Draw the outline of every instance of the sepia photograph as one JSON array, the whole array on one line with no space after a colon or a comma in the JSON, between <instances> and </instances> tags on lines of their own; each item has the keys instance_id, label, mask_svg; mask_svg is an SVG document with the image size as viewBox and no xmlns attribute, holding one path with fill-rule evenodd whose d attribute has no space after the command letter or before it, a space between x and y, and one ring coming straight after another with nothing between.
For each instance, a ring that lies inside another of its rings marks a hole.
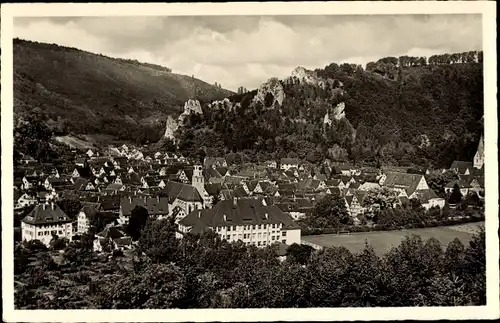
<instances>
[{"instance_id":1,"label":"sepia photograph","mask_svg":"<svg viewBox=\"0 0 500 323\"><path fill-rule=\"evenodd\" d=\"M283 10L285 4L261 3L253 13L248 3L226 9L215 4L160 5L129 7L112 4L80 11L86 5L48 4L25 13L13 5L2 7L2 235L4 257L4 302L11 304L13 312L32 313L32 321L39 319L36 310L276 309L285 309L448 308L439 316L454 315L450 307L485 310L498 307L498 243L496 101L495 15L484 15L496 5L481 1L453 7L453 3L440 4L441 11L423 10L413 1L405 11L391 12L391 4L380 5L380 12L324 4L313 11ZM241 311L239 318L226 315L225 320L252 320ZM197 321L209 320L211 315L199 314ZM108 321L118 318L108 310Z\"/></svg>"}]
</instances>

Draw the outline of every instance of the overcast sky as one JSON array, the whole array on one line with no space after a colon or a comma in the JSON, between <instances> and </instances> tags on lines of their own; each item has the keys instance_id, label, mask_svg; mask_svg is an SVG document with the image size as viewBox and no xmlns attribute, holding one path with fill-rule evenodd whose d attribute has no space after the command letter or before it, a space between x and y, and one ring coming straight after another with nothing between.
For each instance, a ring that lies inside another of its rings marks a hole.
<instances>
[{"instance_id":1,"label":"overcast sky","mask_svg":"<svg viewBox=\"0 0 500 323\"><path fill-rule=\"evenodd\" d=\"M56 43L110 56L135 59L140 61L160 64L171 68L177 73L192 75L210 83L219 82L225 88L236 90L239 85L252 89L272 76L283 77L289 76L295 67L300 66L312 69L325 66L333 62L347 62L365 64L369 61L388 56L410 55L429 56L436 53L457 52L482 49L482 24L480 15L408 15L330 16L227 16L123 17L15 18L15 37L42 42Z\"/></svg>"}]
</instances>

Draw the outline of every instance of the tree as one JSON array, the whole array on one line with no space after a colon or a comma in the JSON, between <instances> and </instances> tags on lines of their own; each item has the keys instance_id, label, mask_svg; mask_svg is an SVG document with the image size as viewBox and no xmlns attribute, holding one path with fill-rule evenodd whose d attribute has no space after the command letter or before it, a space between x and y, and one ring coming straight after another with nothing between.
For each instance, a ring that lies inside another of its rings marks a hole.
<instances>
[{"instance_id":1,"label":"tree","mask_svg":"<svg viewBox=\"0 0 500 323\"><path fill-rule=\"evenodd\" d=\"M147 210L144 206L137 205L131 212L131 214L128 225L126 226L126 230L127 234L131 236L133 240L137 240L140 238L142 229L144 228L147 222L149 215Z\"/></svg>"},{"instance_id":2,"label":"tree","mask_svg":"<svg viewBox=\"0 0 500 323\"><path fill-rule=\"evenodd\" d=\"M308 263L310 256L313 251L313 247L306 245L300 245L293 243L295 244L293 244L287 248L287 259L288 259L293 262L300 263L298 264L304 265Z\"/></svg>"},{"instance_id":3,"label":"tree","mask_svg":"<svg viewBox=\"0 0 500 323\"><path fill-rule=\"evenodd\" d=\"M177 228L174 217L167 218L169 219L156 220L148 219L140 236L139 241L139 248L155 262L167 262L176 260L179 242L176 238Z\"/></svg>"},{"instance_id":4,"label":"tree","mask_svg":"<svg viewBox=\"0 0 500 323\"><path fill-rule=\"evenodd\" d=\"M332 195L326 195L316 204L310 217L311 224L323 224L323 226L335 228L339 228L341 224L348 224L351 220L344 199L340 197L335 197Z\"/></svg>"},{"instance_id":5,"label":"tree","mask_svg":"<svg viewBox=\"0 0 500 323\"><path fill-rule=\"evenodd\" d=\"M394 204L400 203L396 192L386 187L379 188L373 189L368 190L363 200L363 206L368 207L372 206L375 204L379 205L380 211L389 208L393 208Z\"/></svg>"},{"instance_id":6,"label":"tree","mask_svg":"<svg viewBox=\"0 0 500 323\"><path fill-rule=\"evenodd\" d=\"M460 203L462 199L462 195L459 187L457 183L454 186L448 201L451 204L455 204Z\"/></svg>"}]
</instances>

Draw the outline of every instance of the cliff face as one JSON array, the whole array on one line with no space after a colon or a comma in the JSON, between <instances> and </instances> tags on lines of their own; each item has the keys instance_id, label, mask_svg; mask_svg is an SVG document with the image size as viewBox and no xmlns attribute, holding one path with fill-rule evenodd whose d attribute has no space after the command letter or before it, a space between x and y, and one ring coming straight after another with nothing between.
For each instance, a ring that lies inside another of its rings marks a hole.
<instances>
[{"instance_id":1,"label":"cliff face","mask_svg":"<svg viewBox=\"0 0 500 323\"><path fill-rule=\"evenodd\" d=\"M172 116L168 116L166 124L166 128L165 133L163 137L171 140L175 141L175 137L174 134L177 129L178 129L178 125L177 121L172 118Z\"/></svg>"},{"instance_id":2,"label":"cliff face","mask_svg":"<svg viewBox=\"0 0 500 323\"><path fill-rule=\"evenodd\" d=\"M333 83L333 80L326 80L319 77L318 77L314 71L308 70L303 67L299 66L292 71L291 78L296 78L301 82L321 87L321 88L325 88L327 84L332 83Z\"/></svg>"},{"instance_id":3,"label":"cliff face","mask_svg":"<svg viewBox=\"0 0 500 323\"><path fill-rule=\"evenodd\" d=\"M341 102L329 112L328 110L324 117L324 124L332 125L332 120L339 120L344 119L346 118L345 113L345 103Z\"/></svg>"},{"instance_id":4,"label":"cliff face","mask_svg":"<svg viewBox=\"0 0 500 323\"><path fill-rule=\"evenodd\" d=\"M253 103L257 103L257 102L261 103L266 106L266 100L266 99L270 93L272 96L272 102L267 102L270 103L269 107L272 108L281 107L283 103L285 97L285 93L282 84L278 78L270 78L266 83L261 84L257 92L257 93L253 99Z\"/></svg>"},{"instance_id":5,"label":"cliff face","mask_svg":"<svg viewBox=\"0 0 500 323\"><path fill-rule=\"evenodd\" d=\"M203 114L203 112L199 101L190 99L185 103L183 113L179 116L177 120L176 120L170 115L167 117L165 133L164 132L163 138L171 139L171 140L175 141L175 132L183 123L185 118L190 115L195 114Z\"/></svg>"}]
</instances>

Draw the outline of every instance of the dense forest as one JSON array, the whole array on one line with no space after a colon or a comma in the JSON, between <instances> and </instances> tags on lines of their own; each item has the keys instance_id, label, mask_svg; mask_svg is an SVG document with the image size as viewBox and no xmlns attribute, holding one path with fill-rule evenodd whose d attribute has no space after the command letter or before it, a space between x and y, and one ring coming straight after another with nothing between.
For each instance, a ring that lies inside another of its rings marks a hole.
<instances>
[{"instance_id":1,"label":"dense forest","mask_svg":"<svg viewBox=\"0 0 500 323\"><path fill-rule=\"evenodd\" d=\"M316 84L293 77L280 81L284 92L282 105L276 106L273 93L268 92L263 100L254 100L259 91L242 92L229 98L230 103L211 105L207 102L203 106L204 115L193 115L185 120L185 126L178 131L179 148L195 155L200 148L208 155L222 155L232 152L243 152L250 160L286 157L300 157L314 163L322 160L326 157L335 160L376 165L425 166L448 167L453 160L471 160L476 150L483 127L483 73L481 52L469 52L460 54L435 55L428 59L404 56L397 58L386 58L367 64L366 70L359 65L334 63L310 73L324 82ZM325 113L331 113L340 102L345 104L345 118L333 119L329 125L324 123Z\"/></svg>"},{"instance_id":2,"label":"dense forest","mask_svg":"<svg viewBox=\"0 0 500 323\"><path fill-rule=\"evenodd\" d=\"M196 235L187 234L183 239L175 239L176 230L173 219L156 221L147 220L138 238L138 250L133 252L106 252L99 254L92 252L92 236L85 236L68 244L60 239L54 239L49 249L37 240L18 244L14 250L15 306L19 309L124 309L207 308L252 308L416 306L439 306L484 305L486 300L485 253L485 231L475 235L466 247L457 238L444 247L434 238L424 241L418 236L407 236L400 244L381 256L368 244L361 253L353 253L343 247L335 247L317 251L308 246L291 245L286 251L287 259L281 262L276 256L276 244L263 249L237 242L232 243L222 240L213 232Z\"/></svg>"}]
</instances>

